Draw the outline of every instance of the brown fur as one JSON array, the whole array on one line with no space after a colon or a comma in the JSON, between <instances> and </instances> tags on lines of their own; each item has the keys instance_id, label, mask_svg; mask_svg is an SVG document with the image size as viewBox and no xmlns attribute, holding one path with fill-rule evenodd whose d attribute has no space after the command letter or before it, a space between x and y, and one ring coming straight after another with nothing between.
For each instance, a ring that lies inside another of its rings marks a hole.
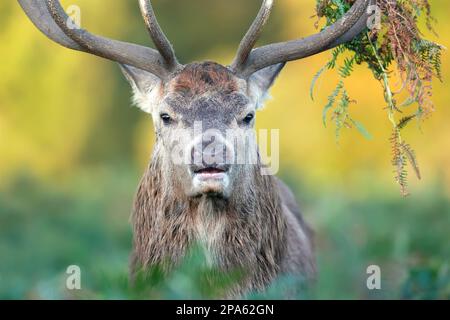
<instances>
[{"instance_id":1,"label":"brown fur","mask_svg":"<svg viewBox=\"0 0 450 320\"><path fill-rule=\"evenodd\" d=\"M132 219L134 231L134 251L132 259L132 272L158 264L163 264L168 261L173 265L181 260L189 246L199 241L211 256L214 265L225 271L242 270L249 272L242 281L227 294L228 297L237 297L249 292L263 290L282 272L289 272L312 277L315 271L314 260L308 242L298 243L290 241L298 227L304 227L303 223L296 226L297 220L284 214L285 207L280 196L277 179L272 176L260 176L257 165L243 182L237 186L231 198L226 200L204 196L197 198L185 198L171 179L165 176L158 149L156 149L153 158L138 188ZM297 250L303 256L298 257Z\"/></svg>"},{"instance_id":2,"label":"brown fur","mask_svg":"<svg viewBox=\"0 0 450 320\"><path fill-rule=\"evenodd\" d=\"M176 76L173 83L171 83L171 91L190 97L199 96L207 92L215 91L219 91L223 93L231 93L238 90L238 86L230 71L224 67L214 62L204 62L200 63L193 63L188 65L178 74Z\"/></svg>"},{"instance_id":3,"label":"brown fur","mask_svg":"<svg viewBox=\"0 0 450 320\"><path fill-rule=\"evenodd\" d=\"M191 129L196 121L201 121L203 132L212 128L226 139L226 130L241 128L249 130L253 127L241 121L248 113L256 111L249 91L255 90L225 67L213 62L187 64L164 85L165 92L163 102L154 106L160 109L155 113L156 143L152 160L143 177L137 192L132 219L134 235L134 246L131 269L133 275L136 271L158 265L167 272L181 260L192 245L199 245L205 250L207 261L211 266L227 272L243 272L243 278L224 296L229 297L239 297L249 292L263 290L279 275L287 273L313 279L315 272L315 264L312 248L312 235L302 219L293 195L285 185L274 176L261 175L261 164L232 164L232 169L228 173L229 184L203 186L195 185L190 165L175 165L171 159L172 152L171 145L181 143L188 153L192 152L190 135L176 133L175 128ZM258 89L266 92L280 70L279 66L266 70L253 79ZM159 118L158 112L169 112L175 120L165 125ZM241 139L236 140L236 147L245 147L243 134ZM253 146L244 150L257 150L256 139ZM229 144L234 146L234 141L230 140Z\"/></svg>"}]
</instances>

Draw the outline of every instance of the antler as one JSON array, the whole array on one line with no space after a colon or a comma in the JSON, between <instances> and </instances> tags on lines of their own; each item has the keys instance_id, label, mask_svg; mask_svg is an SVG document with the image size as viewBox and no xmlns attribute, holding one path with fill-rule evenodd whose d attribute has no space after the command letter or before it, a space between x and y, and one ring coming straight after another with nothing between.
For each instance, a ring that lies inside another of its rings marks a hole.
<instances>
[{"instance_id":1,"label":"antler","mask_svg":"<svg viewBox=\"0 0 450 320\"><path fill-rule=\"evenodd\" d=\"M249 55L256 43L259 38L262 31L270 16L271 11L273 7L273 0L263 0L263 3L257 16L253 22L250 28L242 40L238 49L238 51L234 61L232 65L232 69L237 68L245 63Z\"/></svg>"},{"instance_id":2,"label":"antler","mask_svg":"<svg viewBox=\"0 0 450 320\"><path fill-rule=\"evenodd\" d=\"M175 69L180 66L178 62L173 48L170 42L162 30L157 20L152 6L150 0L139 0L140 9L149 33L154 43L158 50L164 58L168 65L170 69Z\"/></svg>"},{"instance_id":3,"label":"antler","mask_svg":"<svg viewBox=\"0 0 450 320\"><path fill-rule=\"evenodd\" d=\"M80 28L70 28L68 25L69 18L58 0L17 0L22 8L30 19L41 32L54 41L68 48L96 55L117 62L145 70L154 74L161 78L165 78L179 66L172 47L162 31L155 17L149 0L140 0L141 9L148 29L156 46L159 51L146 47L134 44L106 38L92 34L85 30Z\"/></svg>"},{"instance_id":4,"label":"antler","mask_svg":"<svg viewBox=\"0 0 450 320\"><path fill-rule=\"evenodd\" d=\"M358 35L367 28L367 21L368 17L367 8L375 0L358 0L344 16L339 20L319 33L305 38L291 41L272 44L261 47L251 50L255 44L269 16L272 6L272 0L264 0L260 11L258 15L241 43L236 57L231 67L234 72L243 78L247 78L255 72L264 68L275 64L304 58L327 50L349 41Z\"/></svg>"}]
</instances>

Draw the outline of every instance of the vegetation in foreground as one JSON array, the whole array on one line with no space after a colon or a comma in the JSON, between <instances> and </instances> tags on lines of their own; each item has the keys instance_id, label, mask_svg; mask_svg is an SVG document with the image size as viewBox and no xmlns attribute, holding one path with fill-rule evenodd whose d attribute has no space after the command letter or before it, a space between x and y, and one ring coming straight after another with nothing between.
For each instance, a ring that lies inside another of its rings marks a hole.
<instances>
[{"instance_id":1,"label":"vegetation in foreground","mask_svg":"<svg viewBox=\"0 0 450 320\"><path fill-rule=\"evenodd\" d=\"M98 172L79 177L78 182L72 185L54 189L25 175L0 192L0 297L10 299L59 299L63 298L92 299L157 299L208 298L216 296L232 283L229 276L220 275L205 266L202 252L195 249L182 265L166 277L157 269L150 271L146 282L138 281L136 287L130 288L128 280L128 257L131 246L131 234L128 220L133 188L137 175L130 171L116 168L110 172L106 169L97 180ZM369 298L450 299L450 244L448 240L450 201L440 190L440 185L430 186L428 193L404 199L377 195L372 198L356 199L345 193L313 194L297 184L298 193L303 196L303 210L316 231L316 244L320 276L314 288L304 292L301 280L289 278L280 279L265 293L257 294L247 297L261 299L269 298L356 299ZM380 265L382 273L382 289L369 291L366 286L366 268L373 264ZM82 291L69 291L65 289L68 265L80 265Z\"/></svg>"}]
</instances>

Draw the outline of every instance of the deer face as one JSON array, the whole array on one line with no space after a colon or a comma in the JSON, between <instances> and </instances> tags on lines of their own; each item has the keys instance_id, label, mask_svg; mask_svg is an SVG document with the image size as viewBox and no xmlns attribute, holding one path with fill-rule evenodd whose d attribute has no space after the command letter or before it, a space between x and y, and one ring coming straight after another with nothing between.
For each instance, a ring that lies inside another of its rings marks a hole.
<instances>
[{"instance_id":1,"label":"deer face","mask_svg":"<svg viewBox=\"0 0 450 320\"><path fill-rule=\"evenodd\" d=\"M260 107L269 88L285 64L280 64L261 70L247 80L238 77L228 68L212 62L187 64L183 69L164 82L150 73L134 68L126 66L121 69L133 87L136 104L143 110L152 115L156 136L155 155L172 181L181 188L188 197L196 197L204 195L227 198L231 195L234 186L238 183L242 183L252 170L248 170L250 166L258 165L257 147L254 130L256 112Z\"/></svg>"}]
</instances>

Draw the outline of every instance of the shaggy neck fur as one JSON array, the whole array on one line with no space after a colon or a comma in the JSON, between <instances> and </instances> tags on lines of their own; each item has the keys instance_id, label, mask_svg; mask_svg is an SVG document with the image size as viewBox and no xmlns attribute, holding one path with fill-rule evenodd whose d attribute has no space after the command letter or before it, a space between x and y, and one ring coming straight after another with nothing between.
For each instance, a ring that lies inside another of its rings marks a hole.
<instances>
[{"instance_id":1,"label":"shaggy neck fur","mask_svg":"<svg viewBox=\"0 0 450 320\"><path fill-rule=\"evenodd\" d=\"M214 266L224 271L244 270L245 275L238 288L233 289L233 294L240 294L253 290L260 290L269 284L280 270L280 262L285 250L285 233L286 225L281 210L281 204L273 176L261 176L258 165L236 185L232 197L226 200L205 195L198 198L186 198L164 164L158 146L154 152L153 158L140 183L134 205L132 220L134 232L134 250L132 262L132 272L155 265L165 265L168 261L172 266L179 262L191 245L198 243L205 248Z\"/></svg>"}]
</instances>

